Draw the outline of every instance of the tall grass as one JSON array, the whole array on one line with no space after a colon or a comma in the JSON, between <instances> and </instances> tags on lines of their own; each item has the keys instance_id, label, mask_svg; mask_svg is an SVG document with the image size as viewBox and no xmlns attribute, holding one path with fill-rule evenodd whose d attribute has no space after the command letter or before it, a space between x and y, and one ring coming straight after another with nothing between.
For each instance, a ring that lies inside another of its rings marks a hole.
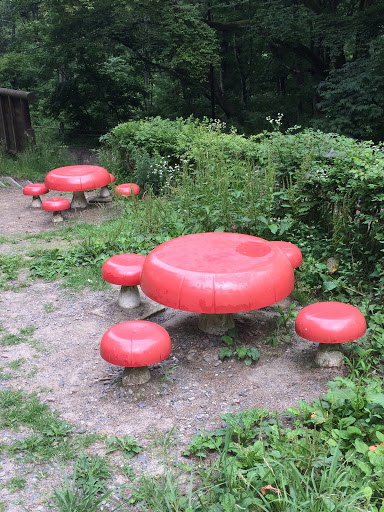
<instances>
[{"instance_id":1,"label":"tall grass","mask_svg":"<svg viewBox=\"0 0 384 512\"><path fill-rule=\"evenodd\" d=\"M12 155L6 152L5 148L0 147L0 174L3 176L11 176L15 178L23 178L32 181L40 182L44 181L46 174L51 170L58 167L71 164L71 158L67 147L55 136L45 131L37 131L36 136L36 144L30 144L25 151Z\"/></svg>"}]
</instances>

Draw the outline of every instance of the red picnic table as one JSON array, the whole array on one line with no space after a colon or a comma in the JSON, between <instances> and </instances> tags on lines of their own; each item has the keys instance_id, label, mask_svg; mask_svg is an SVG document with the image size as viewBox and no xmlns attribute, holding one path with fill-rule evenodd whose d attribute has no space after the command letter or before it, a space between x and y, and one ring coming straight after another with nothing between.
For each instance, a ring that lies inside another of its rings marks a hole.
<instances>
[{"instance_id":1,"label":"red picnic table","mask_svg":"<svg viewBox=\"0 0 384 512\"><path fill-rule=\"evenodd\" d=\"M91 165L73 165L58 168L51 170L47 175L45 179L45 185L51 190L73 192L73 197L71 203L71 208L85 208L88 204L84 192L86 191L105 187L111 183L112 179L110 173L105 169L99 166Z\"/></svg>"},{"instance_id":2,"label":"red picnic table","mask_svg":"<svg viewBox=\"0 0 384 512\"><path fill-rule=\"evenodd\" d=\"M186 311L201 313L198 327L207 332L225 331L234 326L232 313L249 311L262 308L276 303L289 295L294 287L294 267L301 263L301 252L295 245L285 242L270 242L254 236L236 233L212 232L188 235L176 238L159 245L145 258L140 283L141 289L148 297L165 306Z\"/></svg>"}]
</instances>

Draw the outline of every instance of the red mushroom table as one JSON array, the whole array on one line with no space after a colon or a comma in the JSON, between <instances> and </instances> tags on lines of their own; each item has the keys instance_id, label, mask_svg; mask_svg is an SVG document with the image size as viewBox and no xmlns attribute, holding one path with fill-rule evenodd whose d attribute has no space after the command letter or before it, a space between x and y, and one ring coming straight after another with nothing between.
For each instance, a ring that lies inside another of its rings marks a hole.
<instances>
[{"instance_id":1,"label":"red mushroom table","mask_svg":"<svg viewBox=\"0 0 384 512\"><path fill-rule=\"evenodd\" d=\"M101 167L93 165L75 165L57 168L50 171L45 178L45 184L50 190L73 192L73 197L71 203L71 208L85 208L88 204L84 192L90 190L104 187L111 183L111 177L109 172L105 169Z\"/></svg>"},{"instance_id":2,"label":"red mushroom table","mask_svg":"<svg viewBox=\"0 0 384 512\"><path fill-rule=\"evenodd\" d=\"M154 301L169 307L203 314L199 320L199 328L206 332L223 332L234 326L231 313L248 311L265 307L273 304L288 296L294 287L294 278L293 265L283 249L278 245L257 237L235 233L212 232L188 235L173 239L158 246L146 257L143 267L140 284L143 292Z\"/></svg>"}]
</instances>

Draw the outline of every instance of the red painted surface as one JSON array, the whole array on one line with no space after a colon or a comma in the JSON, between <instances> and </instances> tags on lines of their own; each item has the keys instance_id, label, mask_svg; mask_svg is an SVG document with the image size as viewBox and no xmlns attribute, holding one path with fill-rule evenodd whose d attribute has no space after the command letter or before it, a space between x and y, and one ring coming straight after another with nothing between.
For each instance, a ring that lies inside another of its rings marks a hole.
<instances>
[{"instance_id":1,"label":"red painted surface","mask_svg":"<svg viewBox=\"0 0 384 512\"><path fill-rule=\"evenodd\" d=\"M113 183L115 182L115 176L113 174L109 173L110 177L110 182Z\"/></svg>"},{"instance_id":2,"label":"red painted surface","mask_svg":"<svg viewBox=\"0 0 384 512\"><path fill-rule=\"evenodd\" d=\"M60 211L65 210L70 208L70 203L67 199L63 198L51 198L43 201L41 206L43 210L48 211Z\"/></svg>"},{"instance_id":3,"label":"red painted surface","mask_svg":"<svg viewBox=\"0 0 384 512\"><path fill-rule=\"evenodd\" d=\"M352 341L364 335L366 331L366 322L362 313L355 307L348 304L337 302L320 302L304 307L296 317L295 326L296 333L303 338L313 342L324 343L343 343Z\"/></svg>"},{"instance_id":4,"label":"red painted surface","mask_svg":"<svg viewBox=\"0 0 384 512\"><path fill-rule=\"evenodd\" d=\"M140 284L143 291L147 296L159 303L172 308L201 313L232 313L257 309L276 303L289 295L293 289L294 283L293 268L289 260L281 250L269 242L260 238L236 233L222 233L214 232L182 236L161 244L148 255L144 263Z\"/></svg>"},{"instance_id":5,"label":"red painted surface","mask_svg":"<svg viewBox=\"0 0 384 512\"><path fill-rule=\"evenodd\" d=\"M48 188L52 190L77 192L91 190L105 186L111 183L110 173L105 169L101 167L92 165L75 165L71 166L67 166L51 170L47 175L45 179L45 183Z\"/></svg>"},{"instance_id":6,"label":"red painted surface","mask_svg":"<svg viewBox=\"0 0 384 512\"><path fill-rule=\"evenodd\" d=\"M137 184L131 183L125 183L127 184L122 184L115 187L114 191L115 195L119 195L120 196L125 195L130 196L133 191L134 196L140 193L140 188Z\"/></svg>"},{"instance_id":7,"label":"red painted surface","mask_svg":"<svg viewBox=\"0 0 384 512\"><path fill-rule=\"evenodd\" d=\"M140 284L141 274L145 258L143 255L127 253L128 254L121 254L113 256L107 260L105 262L102 267L102 278L106 281L113 284L124 286L132 286Z\"/></svg>"},{"instance_id":8,"label":"red painted surface","mask_svg":"<svg viewBox=\"0 0 384 512\"><path fill-rule=\"evenodd\" d=\"M293 268L296 268L300 266L302 262L302 254L299 248L295 245L289 242L281 241L272 241L271 244L275 246L280 248L287 256L291 263Z\"/></svg>"},{"instance_id":9,"label":"red painted surface","mask_svg":"<svg viewBox=\"0 0 384 512\"><path fill-rule=\"evenodd\" d=\"M136 367L145 366L159 362L163 360L169 356L171 352L171 340L167 331L161 326L152 322L146 321L137 320L133 321L128 321L117 324L108 329L102 338L100 348L101 357L111 364L127 367Z\"/></svg>"},{"instance_id":10,"label":"red painted surface","mask_svg":"<svg viewBox=\"0 0 384 512\"><path fill-rule=\"evenodd\" d=\"M25 186L23 189L23 194L26 195L38 196L41 195L48 193L49 191L48 187L43 183L33 183L35 184L30 184Z\"/></svg>"}]
</instances>

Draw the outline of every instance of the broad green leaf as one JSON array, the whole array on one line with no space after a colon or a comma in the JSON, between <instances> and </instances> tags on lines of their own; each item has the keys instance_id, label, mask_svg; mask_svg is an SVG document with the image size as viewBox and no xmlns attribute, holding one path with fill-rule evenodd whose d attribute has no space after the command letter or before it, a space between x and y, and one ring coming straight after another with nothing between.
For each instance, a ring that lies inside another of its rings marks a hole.
<instances>
[{"instance_id":1,"label":"broad green leaf","mask_svg":"<svg viewBox=\"0 0 384 512\"><path fill-rule=\"evenodd\" d=\"M227 347L224 347L220 350L219 357L221 360L227 357L229 358L230 357L234 354L233 353L231 349Z\"/></svg>"},{"instance_id":2,"label":"broad green leaf","mask_svg":"<svg viewBox=\"0 0 384 512\"><path fill-rule=\"evenodd\" d=\"M233 338L227 335L225 335L221 337L221 340L225 343L227 344L225 345L233 345Z\"/></svg>"},{"instance_id":3,"label":"broad green leaf","mask_svg":"<svg viewBox=\"0 0 384 512\"><path fill-rule=\"evenodd\" d=\"M239 359L244 359L246 357L247 353L247 348L245 347L237 347L236 350L237 356L238 354Z\"/></svg>"},{"instance_id":4,"label":"broad green leaf","mask_svg":"<svg viewBox=\"0 0 384 512\"><path fill-rule=\"evenodd\" d=\"M383 393L367 392L366 395L367 402L371 404L378 404L382 406L384 409L384 395Z\"/></svg>"},{"instance_id":5,"label":"broad green leaf","mask_svg":"<svg viewBox=\"0 0 384 512\"><path fill-rule=\"evenodd\" d=\"M359 439L356 439L354 443L354 444L356 451L360 453L365 454L368 452L368 447L364 442Z\"/></svg>"},{"instance_id":6,"label":"broad green leaf","mask_svg":"<svg viewBox=\"0 0 384 512\"><path fill-rule=\"evenodd\" d=\"M254 360L254 361L258 361L260 358L260 354L256 347L252 347L247 350L247 356Z\"/></svg>"}]
</instances>

